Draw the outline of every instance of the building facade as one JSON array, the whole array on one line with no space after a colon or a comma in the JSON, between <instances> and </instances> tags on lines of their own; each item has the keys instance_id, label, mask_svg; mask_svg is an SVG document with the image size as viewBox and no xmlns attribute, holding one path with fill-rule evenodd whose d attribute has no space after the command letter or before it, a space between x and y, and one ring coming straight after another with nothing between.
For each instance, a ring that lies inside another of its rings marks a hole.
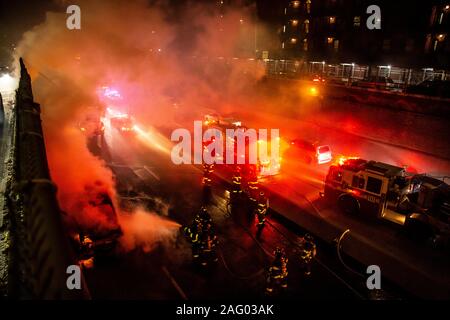
<instances>
[{"instance_id":1,"label":"building facade","mask_svg":"<svg viewBox=\"0 0 450 320\"><path fill-rule=\"evenodd\" d=\"M270 20L279 39L279 48L272 50L272 57L291 59L303 59L311 61L326 61L332 63L342 62L368 64L378 64L406 66L444 68L449 66L450 48L449 33L450 1L419 1L415 2L379 0L290 0L274 1L262 0L257 3L264 8L271 8L273 14L263 13L261 16ZM380 9L380 29L369 29L366 23L373 13L367 10L370 5L377 5Z\"/></svg>"}]
</instances>

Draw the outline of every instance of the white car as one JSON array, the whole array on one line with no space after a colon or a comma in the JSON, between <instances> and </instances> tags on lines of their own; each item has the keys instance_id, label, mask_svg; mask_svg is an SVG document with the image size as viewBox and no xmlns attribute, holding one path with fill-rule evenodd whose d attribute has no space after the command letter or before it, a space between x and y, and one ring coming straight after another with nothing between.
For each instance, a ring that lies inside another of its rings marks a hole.
<instances>
[{"instance_id":1,"label":"white car","mask_svg":"<svg viewBox=\"0 0 450 320\"><path fill-rule=\"evenodd\" d=\"M299 139L295 139L290 141L290 147L288 151L291 155L309 164L315 162L318 164L324 164L332 161L332 154L330 146L326 145L319 145L316 143L311 143L305 140Z\"/></svg>"}]
</instances>

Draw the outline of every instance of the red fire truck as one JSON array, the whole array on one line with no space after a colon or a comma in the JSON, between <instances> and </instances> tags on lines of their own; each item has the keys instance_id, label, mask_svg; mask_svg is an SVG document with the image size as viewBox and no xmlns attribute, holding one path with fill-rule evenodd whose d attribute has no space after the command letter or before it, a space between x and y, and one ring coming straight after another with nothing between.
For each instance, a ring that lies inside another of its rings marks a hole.
<instances>
[{"instance_id":1,"label":"red fire truck","mask_svg":"<svg viewBox=\"0 0 450 320\"><path fill-rule=\"evenodd\" d=\"M281 162L281 158L275 159L271 158L263 160L258 157L256 164L248 164L249 154L249 150L253 147L249 141L245 138L245 150L244 154L238 154L238 148L237 137L235 136L233 141L234 147L234 163L237 163L238 157L244 158L246 163L247 164L238 165L244 169L249 169L243 171L250 171L254 169L259 177L276 175L280 172ZM216 115L206 115L203 124L206 128L204 129L211 128L219 130L222 134L223 139L232 139L226 136L226 129L241 129L248 130L240 121L230 118L222 118ZM229 165L225 164L227 159L221 159L225 163L222 165L216 166L216 168L222 168L230 173L234 172L236 166L235 164ZM262 146L262 144L267 144L264 146L266 150L270 150L270 142L261 140L257 140L256 150ZM204 148L208 148L209 142L204 143Z\"/></svg>"},{"instance_id":2,"label":"red fire truck","mask_svg":"<svg viewBox=\"0 0 450 320\"><path fill-rule=\"evenodd\" d=\"M403 168L384 163L354 158L345 160L330 166L325 182L324 198L337 205L343 213L357 215L367 215L387 220L404 227L409 234L415 237L423 239L430 239L435 243L448 245L450 237L450 186L441 180L424 175L408 175Z\"/></svg>"}]
</instances>

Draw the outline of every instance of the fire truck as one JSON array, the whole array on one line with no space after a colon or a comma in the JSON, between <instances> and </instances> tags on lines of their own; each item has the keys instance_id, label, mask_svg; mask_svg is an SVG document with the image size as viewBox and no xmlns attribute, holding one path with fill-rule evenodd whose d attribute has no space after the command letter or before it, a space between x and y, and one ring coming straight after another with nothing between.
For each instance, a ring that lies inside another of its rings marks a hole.
<instances>
[{"instance_id":1,"label":"fire truck","mask_svg":"<svg viewBox=\"0 0 450 320\"><path fill-rule=\"evenodd\" d=\"M369 216L387 220L403 227L413 238L427 239L436 244L448 246L450 237L450 186L441 180L421 174L412 175L405 172L405 168L379 162L356 158L345 160L330 166L325 182L325 186L323 196L332 203L337 204L341 211L348 214Z\"/></svg>"},{"instance_id":2,"label":"fire truck","mask_svg":"<svg viewBox=\"0 0 450 320\"><path fill-rule=\"evenodd\" d=\"M222 118L216 115L205 115L203 123L205 129L210 128L216 129L222 132L224 139L232 139L227 137L226 136L226 129L242 129L247 130L247 128L239 121L232 118ZM280 172L281 164L281 158L275 159L269 157L269 159L260 159L258 155L257 164L251 164L239 165L246 171L256 170L258 176L263 177L276 175ZM236 162L238 157L249 159L249 148L253 147L249 143L245 138L245 154L238 154L237 143L237 137L234 137L234 155ZM224 164L216 167L221 168L230 173L234 172L236 165L230 165ZM266 150L270 150L270 142L259 140L257 148L262 147L262 144L267 144L264 146ZM204 142L204 148L208 148L210 141ZM222 159L225 164L226 160L227 159Z\"/></svg>"}]
</instances>

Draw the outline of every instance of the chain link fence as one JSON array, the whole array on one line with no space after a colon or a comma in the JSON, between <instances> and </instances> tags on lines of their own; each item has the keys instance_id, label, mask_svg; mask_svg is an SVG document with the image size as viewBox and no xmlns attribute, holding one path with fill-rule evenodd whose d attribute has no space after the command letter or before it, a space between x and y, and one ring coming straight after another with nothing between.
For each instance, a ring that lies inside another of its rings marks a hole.
<instances>
[{"instance_id":1,"label":"chain link fence","mask_svg":"<svg viewBox=\"0 0 450 320\"><path fill-rule=\"evenodd\" d=\"M71 265L78 265L63 228L61 213L56 196L56 188L50 177L40 117L40 106L33 101L30 78L21 60L21 78L17 92L15 106L12 110L11 125L12 141L10 147L12 162L10 177L6 187L6 197L8 213L9 246L8 251L7 296L14 299L81 299L90 298L87 288L82 278L82 290L70 290L67 286L67 268Z\"/></svg>"}]
</instances>

